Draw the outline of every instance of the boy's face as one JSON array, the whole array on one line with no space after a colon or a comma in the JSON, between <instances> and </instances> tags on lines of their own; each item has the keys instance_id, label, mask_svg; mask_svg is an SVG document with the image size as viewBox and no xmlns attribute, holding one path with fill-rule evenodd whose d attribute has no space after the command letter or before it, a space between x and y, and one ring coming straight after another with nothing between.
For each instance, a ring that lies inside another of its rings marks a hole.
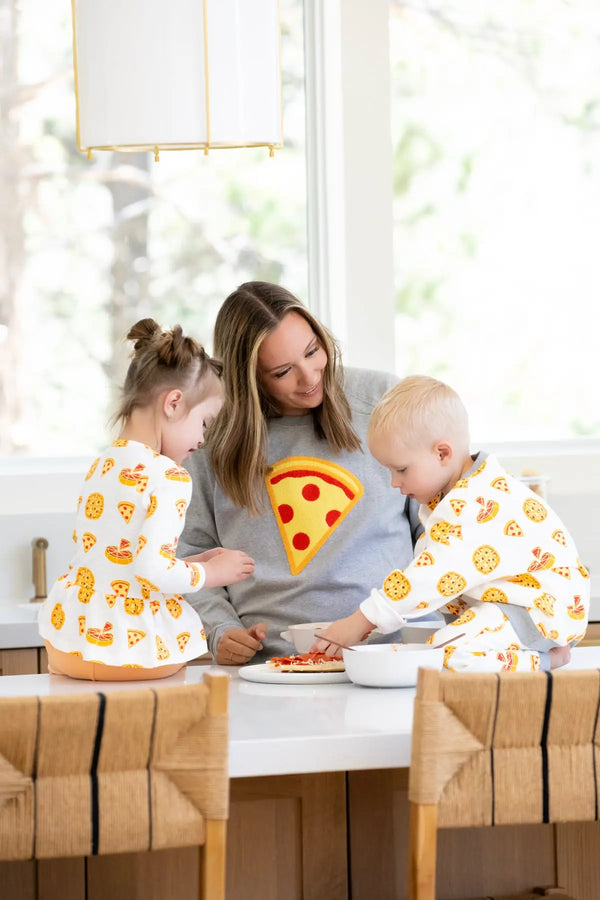
<instances>
[{"instance_id":1,"label":"boy's face","mask_svg":"<svg viewBox=\"0 0 600 900\"><path fill-rule=\"evenodd\" d=\"M377 430L369 435L368 442L369 450L376 460L390 471L392 487L398 488L403 494L414 499L421 504L426 504L442 491L446 493L453 485L452 448L450 444L443 442L438 442L430 446L425 445L407 446L392 432Z\"/></svg>"}]
</instances>

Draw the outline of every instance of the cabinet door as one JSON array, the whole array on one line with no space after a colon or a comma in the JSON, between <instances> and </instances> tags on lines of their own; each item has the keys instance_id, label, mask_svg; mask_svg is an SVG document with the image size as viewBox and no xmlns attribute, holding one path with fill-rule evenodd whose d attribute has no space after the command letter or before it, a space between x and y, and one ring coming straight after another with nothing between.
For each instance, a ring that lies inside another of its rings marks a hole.
<instances>
[{"instance_id":1,"label":"cabinet door","mask_svg":"<svg viewBox=\"0 0 600 900\"><path fill-rule=\"evenodd\" d=\"M39 670L38 648L21 649L0 650L0 675L8 675L38 674Z\"/></svg>"}]
</instances>

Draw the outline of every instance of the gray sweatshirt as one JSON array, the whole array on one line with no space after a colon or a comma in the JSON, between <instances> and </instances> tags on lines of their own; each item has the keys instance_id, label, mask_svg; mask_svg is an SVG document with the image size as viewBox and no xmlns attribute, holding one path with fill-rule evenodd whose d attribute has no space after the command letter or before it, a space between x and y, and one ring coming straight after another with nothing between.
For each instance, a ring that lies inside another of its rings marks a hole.
<instances>
[{"instance_id":1,"label":"gray sweatshirt","mask_svg":"<svg viewBox=\"0 0 600 900\"><path fill-rule=\"evenodd\" d=\"M298 573L293 576L274 510L265 491L264 513L254 518L225 497L209 467L208 454L201 450L194 453L187 464L193 480L193 491L178 549L178 556L185 556L219 546L246 551L255 561L255 573L246 580L226 588L204 589L187 597L202 618L212 653L226 629L251 626L259 622L267 622L268 632L263 651L253 658L254 662L291 652L292 646L279 635L288 625L311 621L332 621L354 612L373 587L379 586L390 571L407 565L413 557L413 544L421 529L418 517L418 505L391 487L389 472L370 456L366 443L366 431L371 412L385 391L397 381L397 377L379 372L347 368L345 372L345 389L352 411L352 424L363 445L363 451L335 453L326 441L315 436L312 415L276 418L269 421L268 461L270 465L294 456L332 462L351 472L364 488L364 494L330 533L318 551Z\"/></svg>"}]
</instances>

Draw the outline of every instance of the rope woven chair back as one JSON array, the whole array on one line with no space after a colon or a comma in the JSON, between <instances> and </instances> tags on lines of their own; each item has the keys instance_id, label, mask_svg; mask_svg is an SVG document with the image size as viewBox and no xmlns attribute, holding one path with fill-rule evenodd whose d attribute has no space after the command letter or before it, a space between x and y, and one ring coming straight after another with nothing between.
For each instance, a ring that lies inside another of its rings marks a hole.
<instances>
[{"instance_id":1,"label":"rope woven chair back","mask_svg":"<svg viewBox=\"0 0 600 900\"><path fill-rule=\"evenodd\" d=\"M224 897L225 865L225 831L229 805L228 757L228 677L205 675L201 684L168 687L0 699L0 860L42 859L153 850L194 845L202 847L202 877L205 895L213 899Z\"/></svg>"},{"instance_id":2,"label":"rope woven chair back","mask_svg":"<svg viewBox=\"0 0 600 900\"><path fill-rule=\"evenodd\" d=\"M600 674L599 670L487 674L467 674L420 669L415 702L409 789L410 813L410 900L435 900L437 828L586 821L598 820L599 760L598 714L600 699Z\"/></svg>"}]
</instances>

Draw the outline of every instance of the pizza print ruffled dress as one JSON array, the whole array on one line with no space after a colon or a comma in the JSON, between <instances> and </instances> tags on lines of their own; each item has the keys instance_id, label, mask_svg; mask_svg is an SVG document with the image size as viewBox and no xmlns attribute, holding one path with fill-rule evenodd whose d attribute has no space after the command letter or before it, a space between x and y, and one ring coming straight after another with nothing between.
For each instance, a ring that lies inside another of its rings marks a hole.
<instances>
[{"instance_id":1,"label":"pizza print ruffled dress","mask_svg":"<svg viewBox=\"0 0 600 900\"><path fill-rule=\"evenodd\" d=\"M199 590L205 578L203 566L176 559L176 549L192 490L190 474L167 457L138 442L117 440L104 454L94 461L87 474L79 501L74 538L76 550L67 572L60 576L40 610L39 625L41 636L57 649L93 661L110 665L147 668L187 661L205 653L207 648L202 622L196 612L181 595Z\"/></svg>"},{"instance_id":2,"label":"pizza print ruffled dress","mask_svg":"<svg viewBox=\"0 0 600 900\"><path fill-rule=\"evenodd\" d=\"M389 573L381 590L376 590L360 605L364 615L384 632L394 631L409 617L414 618L440 609L451 621L433 636L432 644L450 641L445 650L445 667L458 670L491 671L538 669L545 653L554 646L574 645L583 637L587 625L590 596L590 576L579 559L573 539L555 512L539 497L503 469L495 457L480 453L472 471L458 481L445 498L435 498L419 512L425 530L415 545L415 558L409 567Z\"/></svg>"}]
</instances>

